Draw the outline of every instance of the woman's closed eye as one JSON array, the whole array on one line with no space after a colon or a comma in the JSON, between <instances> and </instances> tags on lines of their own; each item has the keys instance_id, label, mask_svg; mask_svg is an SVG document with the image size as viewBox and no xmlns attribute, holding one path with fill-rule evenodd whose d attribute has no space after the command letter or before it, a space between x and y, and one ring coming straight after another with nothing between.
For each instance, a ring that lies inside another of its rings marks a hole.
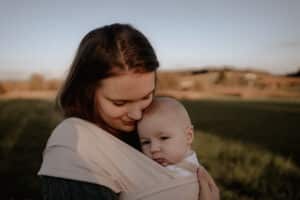
<instances>
[{"instance_id":1,"label":"woman's closed eye","mask_svg":"<svg viewBox=\"0 0 300 200\"><path fill-rule=\"evenodd\" d=\"M116 106L120 107L126 104L126 102L124 101L113 101L113 104Z\"/></svg>"}]
</instances>

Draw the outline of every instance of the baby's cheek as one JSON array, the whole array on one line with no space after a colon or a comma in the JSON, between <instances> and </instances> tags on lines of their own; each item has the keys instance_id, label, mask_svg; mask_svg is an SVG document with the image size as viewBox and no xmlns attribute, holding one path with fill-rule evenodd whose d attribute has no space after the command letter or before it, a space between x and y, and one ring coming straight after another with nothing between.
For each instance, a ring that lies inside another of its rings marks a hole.
<instances>
[{"instance_id":1,"label":"baby's cheek","mask_svg":"<svg viewBox=\"0 0 300 200\"><path fill-rule=\"evenodd\" d=\"M185 156L185 151L179 151L175 154L174 158L174 162L177 163L181 162L182 160Z\"/></svg>"},{"instance_id":2,"label":"baby's cheek","mask_svg":"<svg viewBox=\"0 0 300 200\"><path fill-rule=\"evenodd\" d=\"M142 147L142 151L147 157L151 157L149 151L146 147Z\"/></svg>"}]
</instances>

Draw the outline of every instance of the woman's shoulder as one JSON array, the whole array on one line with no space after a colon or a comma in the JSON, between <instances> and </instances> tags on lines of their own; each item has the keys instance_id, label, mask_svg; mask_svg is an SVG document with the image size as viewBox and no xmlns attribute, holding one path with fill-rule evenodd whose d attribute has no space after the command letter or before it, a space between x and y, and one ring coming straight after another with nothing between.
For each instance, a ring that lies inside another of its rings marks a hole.
<instances>
[{"instance_id":1,"label":"woman's shoulder","mask_svg":"<svg viewBox=\"0 0 300 200\"><path fill-rule=\"evenodd\" d=\"M66 118L61 121L57 126L55 129L55 130L68 127L73 127L77 125L78 124L86 123L90 124L91 123L83 119L75 117L68 117L70 118Z\"/></svg>"},{"instance_id":2,"label":"woman's shoulder","mask_svg":"<svg viewBox=\"0 0 300 200\"><path fill-rule=\"evenodd\" d=\"M76 138L76 128L75 128L73 120L70 119L72 118L67 118L62 121L55 127L47 141L47 147L61 145L59 146L64 146L75 142L73 142Z\"/></svg>"},{"instance_id":3,"label":"woman's shoulder","mask_svg":"<svg viewBox=\"0 0 300 200\"><path fill-rule=\"evenodd\" d=\"M71 133L73 135L75 135L73 134L79 131L77 130L81 127L87 127L91 126L92 127L96 127L96 125L92 123L82 119L74 117L69 117L71 118L66 118L59 123L55 128L53 131L52 135L57 135L55 134L63 135L61 134L67 135Z\"/></svg>"},{"instance_id":4,"label":"woman's shoulder","mask_svg":"<svg viewBox=\"0 0 300 200\"><path fill-rule=\"evenodd\" d=\"M70 129L74 130L74 128L80 129L81 128L98 129L99 132L99 129L105 131L95 124L91 122L80 118L74 117L69 117L71 118L66 118L57 125L57 127L53 130L55 131L63 129Z\"/></svg>"},{"instance_id":5,"label":"woman's shoulder","mask_svg":"<svg viewBox=\"0 0 300 200\"><path fill-rule=\"evenodd\" d=\"M66 146L65 145L76 143L75 142L76 139L77 141L78 135L80 132L78 127L83 126L80 124L85 123L89 123L84 120L78 118L72 117L70 118L66 118L63 120L55 127L50 136L47 143L47 146L60 145Z\"/></svg>"},{"instance_id":6,"label":"woman's shoulder","mask_svg":"<svg viewBox=\"0 0 300 200\"><path fill-rule=\"evenodd\" d=\"M70 117L65 119L58 124L52 132L52 133L48 140L48 146L51 145L65 145L63 146L70 144L78 143L78 138L81 138L80 141L83 142L87 139L91 139L95 134L101 132L105 132L105 131L91 122L78 118L74 117Z\"/></svg>"}]
</instances>

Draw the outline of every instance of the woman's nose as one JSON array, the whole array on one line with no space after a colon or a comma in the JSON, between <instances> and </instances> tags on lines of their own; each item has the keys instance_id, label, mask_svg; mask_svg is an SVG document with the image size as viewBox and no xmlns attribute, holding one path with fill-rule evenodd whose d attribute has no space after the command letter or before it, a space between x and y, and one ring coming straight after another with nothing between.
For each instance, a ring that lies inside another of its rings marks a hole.
<instances>
[{"instance_id":1,"label":"woman's nose","mask_svg":"<svg viewBox=\"0 0 300 200\"><path fill-rule=\"evenodd\" d=\"M140 107L136 106L136 107L131 108L128 113L128 117L131 119L136 120L140 120L142 117L142 109Z\"/></svg>"}]
</instances>

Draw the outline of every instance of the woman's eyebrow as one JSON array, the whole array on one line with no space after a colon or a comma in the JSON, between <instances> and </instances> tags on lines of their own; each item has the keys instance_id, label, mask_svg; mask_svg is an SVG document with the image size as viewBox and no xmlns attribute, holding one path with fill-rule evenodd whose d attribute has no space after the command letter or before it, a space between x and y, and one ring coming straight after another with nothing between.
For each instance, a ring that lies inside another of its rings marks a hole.
<instances>
[{"instance_id":1,"label":"woman's eyebrow","mask_svg":"<svg viewBox=\"0 0 300 200\"><path fill-rule=\"evenodd\" d=\"M119 101L126 102L130 102L142 99L154 93L155 88L153 89L149 92L149 93L142 97L138 99L133 100L123 99L112 99L108 97L106 97L108 100L113 101Z\"/></svg>"}]
</instances>

